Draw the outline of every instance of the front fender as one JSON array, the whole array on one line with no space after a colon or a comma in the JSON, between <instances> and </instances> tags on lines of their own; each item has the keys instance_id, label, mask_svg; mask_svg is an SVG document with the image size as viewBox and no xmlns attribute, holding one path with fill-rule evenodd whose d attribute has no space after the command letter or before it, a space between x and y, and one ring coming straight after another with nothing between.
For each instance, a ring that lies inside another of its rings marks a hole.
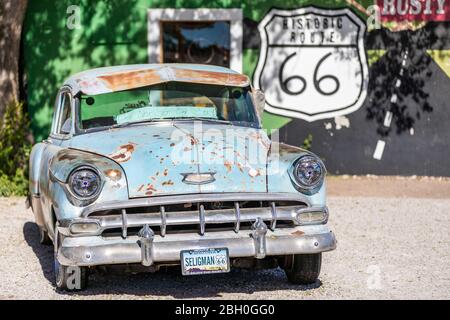
<instances>
[{"instance_id":1,"label":"front fender","mask_svg":"<svg viewBox=\"0 0 450 320\"><path fill-rule=\"evenodd\" d=\"M268 192L288 192L293 193L300 192L295 187L290 177L289 173L295 160L304 155L312 155L317 156L306 150L296 147L280 143L272 143L271 150L268 160L268 167L267 184ZM302 194L308 198L312 206L319 206L321 207L326 205L326 183L324 182L318 191L310 195L303 193Z\"/></svg>"},{"instance_id":2,"label":"front fender","mask_svg":"<svg viewBox=\"0 0 450 320\"><path fill-rule=\"evenodd\" d=\"M109 202L115 200L128 200L128 190L126 176L121 166L117 163L110 159L100 155L74 149L63 149L56 153L51 162L49 168L51 178L49 191L53 204L56 216L58 220L75 218L80 217L82 209L97 204L104 202ZM72 171L81 166L87 165L93 167L97 170L103 183L101 192L94 202L87 204L81 203L70 194L67 183L70 175Z\"/></svg>"},{"instance_id":3,"label":"front fender","mask_svg":"<svg viewBox=\"0 0 450 320\"><path fill-rule=\"evenodd\" d=\"M29 163L29 191L31 196L35 195L39 195L39 181L41 165L42 156L46 146L46 144L41 142L33 146L30 156Z\"/></svg>"}]
</instances>

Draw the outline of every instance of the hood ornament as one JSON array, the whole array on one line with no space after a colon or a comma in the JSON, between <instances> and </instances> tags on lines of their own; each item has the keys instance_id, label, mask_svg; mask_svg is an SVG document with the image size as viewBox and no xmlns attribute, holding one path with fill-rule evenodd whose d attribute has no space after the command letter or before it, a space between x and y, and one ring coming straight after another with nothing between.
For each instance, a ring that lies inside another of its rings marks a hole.
<instances>
[{"instance_id":1,"label":"hood ornament","mask_svg":"<svg viewBox=\"0 0 450 320\"><path fill-rule=\"evenodd\" d=\"M215 172L207 172L203 173L181 173L182 176L183 174L183 178L182 182L189 184L198 185L211 183L215 181L215 177L213 176L217 173Z\"/></svg>"}]
</instances>

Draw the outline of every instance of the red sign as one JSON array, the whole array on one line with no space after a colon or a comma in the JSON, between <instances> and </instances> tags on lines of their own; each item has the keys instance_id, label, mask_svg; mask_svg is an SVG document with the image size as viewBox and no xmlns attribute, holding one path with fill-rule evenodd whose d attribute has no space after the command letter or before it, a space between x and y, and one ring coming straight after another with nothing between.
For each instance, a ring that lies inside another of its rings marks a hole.
<instances>
[{"instance_id":1,"label":"red sign","mask_svg":"<svg viewBox=\"0 0 450 320\"><path fill-rule=\"evenodd\" d=\"M375 0L380 10L381 20L384 21L405 21L403 20L412 21L450 21L450 0Z\"/></svg>"}]
</instances>

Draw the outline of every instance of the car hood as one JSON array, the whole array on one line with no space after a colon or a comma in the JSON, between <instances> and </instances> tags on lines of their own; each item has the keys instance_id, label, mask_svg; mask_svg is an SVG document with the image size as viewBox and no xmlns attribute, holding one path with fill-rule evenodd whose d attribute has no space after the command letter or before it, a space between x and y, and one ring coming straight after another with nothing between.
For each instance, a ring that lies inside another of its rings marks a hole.
<instances>
[{"instance_id":1,"label":"car hood","mask_svg":"<svg viewBox=\"0 0 450 320\"><path fill-rule=\"evenodd\" d=\"M201 122L167 122L132 126L74 136L70 144L71 148L92 152L112 159L121 165L126 176L130 198L175 194L235 192L267 192L267 184L266 173L270 141L266 134L261 130L228 125L208 124ZM192 182L186 181L186 177L198 180Z\"/></svg>"}]
</instances>

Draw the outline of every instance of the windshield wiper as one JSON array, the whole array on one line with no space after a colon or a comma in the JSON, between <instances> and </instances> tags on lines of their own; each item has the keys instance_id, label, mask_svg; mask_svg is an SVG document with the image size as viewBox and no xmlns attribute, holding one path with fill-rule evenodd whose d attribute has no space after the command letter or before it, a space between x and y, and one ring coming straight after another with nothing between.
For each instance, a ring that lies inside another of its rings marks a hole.
<instances>
[{"instance_id":1,"label":"windshield wiper","mask_svg":"<svg viewBox=\"0 0 450 320\"><path fill-rule=\"evenodd\" d=\"M179 120L184 120L201 121L214 123L218 123L232 125L234 124L231 121L218 119L211 118L195 117L175 117L177 118L172 118L170 119L174 121Z\"/></svg>"},{"instance_id":2,"label":"windshield wiper","mask_svg":"<svg viewBox=\"0 0 450 320\"><path fill-rule=\"evenodd\" d=\"M135 121L131 121L113 125L109 128L118 128L125 127L137 124L149 123L163 121L171 121L182 120L203 121L208 122L225 124L229 125L233 125L233 123L229 121L211 118L195 117L178 117L174 118L168 118L154 119L150 119Z\"/></svg>"},{"instance_id":3,"label":"windshield wiper","mask_svg":"<svg viewBox=\"0 0 450 320\"><path fill-rule=\"evenodd\" d=\"M147 123L155 122L164 120L166 119L145 119L147 120L131 121L112 125L111 128L117 128L126 127L131 125Z\"/></svg>"}]
</instances>

